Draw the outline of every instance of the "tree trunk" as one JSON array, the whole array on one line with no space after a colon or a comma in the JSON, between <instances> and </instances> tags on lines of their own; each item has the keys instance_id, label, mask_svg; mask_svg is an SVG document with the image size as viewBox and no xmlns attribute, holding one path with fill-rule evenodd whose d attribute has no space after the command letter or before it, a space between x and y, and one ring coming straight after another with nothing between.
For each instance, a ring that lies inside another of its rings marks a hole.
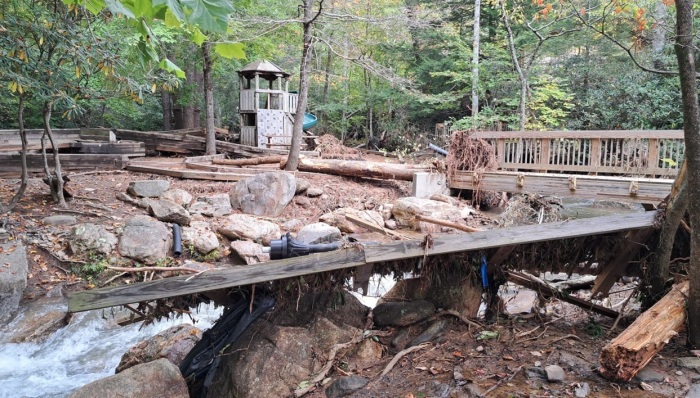
<instances>
[{"instance_id":1,"label":"tree trunk","mask_svg":"<svg viewBox=\"0 0 700 398\"><path fill-rule=\"evenodd\" d=\"M602 349L599 360L600 366L599 371L603 377L612 380L629 382L664 346L670 338L674 337L682 329L686 317L685 296L688 291L688 281L677 285L655 305L641 315L624 331Z\"/></svg>"},{"instance_id":2,"label":"tree trunk","mask_svg":"<svg viewBox=\"0 0 700 398\"><path fill-rule=\"evenodd\" d=\"M299 159L300 149L303 131L303 123L308 101L308 95L309 75L312 39L312 26L314 21L321 11L320 8L317 15L313 17L312 8L314 0L303 0L304 13L303 26L303 44L302 59L300 67L300 84L298 98L298 102L294 121L291 144L288 158L286 166L286 170L291 171L297 170ZM321 8L323 3L321 0L320 6Z\"/></svg>"},{"instance_id":3,"label":"tree trunk","mask_svg":"<svg viewBox=\"0 0 700 398\"><path fill-rule=\"evenodd\" d=\"M664 293L669 276L669 264L675 238L679 224L686 212L688 204L687 181L686 173L687 169L687 162L684 162L675 183L672 192L667 200L667 205L663 222L660 233L659 240L649 271L650 275L651 293L653 301Z\"/></svg>"},{"instance_id":4,"label":"tree trunk","mask_svg":"<svg viewBox=\"0 0 700 398\"><path fill-rule=\"evenodd\" d=\"M695 54L693 42L693 0L676 0L677 32L675 49L678 61L679 72L682 100L685 149L686 147L685 159L687 163L688 199L688 208L690 223L692 229L690 247L691 251L689 267L690 281L690 288L687 309L689 315L688 324L688 338L692 346L700 348L700 179L700 123L698 111L698 97L696 75Z\"/></svg>"},{"instance_id":5,"label":"tree trunk","mask_svg":"<svg viewBox=\"0 0 700 398\"><path fill-rule=\"evenodd\" d=\"M203 43L202 51L203 53L203 73L205 97L206 119L206 144L205 155L212 155L216 154L216 139L214 121L214 102L212 78L211 73L212 63L210 51L211 43L207 41Z\"/></svg>"},{"instance_id":6,"label":"tree trunk","mask_svg":"<svg viewBox=\"0 0 700 398\"><path fill-rule=\"evenodd\" d=\"M58 148L55 142L51 128L50 121L53 105L53 101L47 101L44 106L43 113L44 130L50 141L54 163L54 175L49 174L47 176L52 194L56 199L60 207L67 207L63 191L63 187L64 183L62 174ZM57 183L51 183L51 178L55 177Z\"/></svg>"},{"instance_id":7,"label":"tree trunk","mask_svg":"<svg viewBox=\"0 0 700 398\"><path fill-rule=\"evenodd\" d=\"M377 163L361 161L353 161L326 159L320 160L314 160L306 158L300 158L296 170L345 176L400 180L405 181L412 181L415 170L410 169L403 165L394 165L383 163Z\"/></svg>"},{"instance_id":8,"label":"tree trunk","mask_svg":"<svg viewBox=\"0 0 700 398\"><path fill-rule=\"evenodd\" d=\"M500 5L503 19L506 30L511 58L519 78L521 87L520 91L519 116L519 130L521 131L525 130L527 117L526 116L526 104L528 89L527 77L520 65L515 48L513 34L510 25L508 15L505 8L504 2L501 2Z\"/></svg>"},{"instance_id":9,"label":"tree trunk","mask_svg":"<svg viewBox=\"0 0 700 398\"><path fill-rule=\"evenodd\" d=\"M652 60L655 69L664 69L663 52L666 42L666 31L667 27L665 22L668 18L668 8L662 0L657 0L653 13L654 13L653 19L656 21L652 26L651 38L652 42L651 46L652 50Z\"/></svg>"},{"instance_id":10,"label":"tree trunk","mask_svg":"<svg viewBox=\"0 0 700 398\"><path fill-rule=\"evenodd\" d=\"M9 212L13 209L22 197L26 189L28 180L27 161L26 154L27 156L27 143L26 132L24 126L23 114L24 110L24 95L20 93L18 104L18 124L21 143L21 163L22 167L20 187L4 209L0 204L0 212Z\"/></svg>"},{"instance_id":11,"label":"tree trunk","mask_svg":"<svg viewBox=\"0 0 700 398\"><path fill-rule=\"evenodd\" d=\"M480 41L480 21L481 9L480 11L481 0L475 0L474 7L474 24L473 43L472 66L472 118L478 114L479 104L478 88L479 78L479 63Z\"/></svg>"},{"instance_id":12,"label":"tree trunk","mask_svg":"<svg viewBox=\"0 0 700 398\"><path fill-rule=\"evenodd\" d=\"M161 94L161 99L163 119L163 130L168 131L173 129L172 116L172 107L171 96L169 92L164 89Z\"/></svg>"}]
</instances>

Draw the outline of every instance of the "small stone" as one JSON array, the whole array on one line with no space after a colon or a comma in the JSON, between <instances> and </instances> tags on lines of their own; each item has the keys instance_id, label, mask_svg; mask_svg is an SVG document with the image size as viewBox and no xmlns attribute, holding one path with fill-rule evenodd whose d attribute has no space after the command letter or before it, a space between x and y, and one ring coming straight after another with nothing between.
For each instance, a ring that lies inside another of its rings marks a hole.
<instances>
[{"instance_id":1,"label":"small stone","mask_svg":"<svg viewBox=\"0 0 700 398\"><path fill-rule=\"evenodd\" d=\"M462 373L462 368L458 366L453 369L453 377L455 381L460 381L465 379L465 378Z\"/></svg>"},{"instance_id":2,"label":"small stone","mask_svg":"<svg viewBox=\"0 0 700 398\"><path fill-rule=\"evenodd\" d=\"M484 351L484 347L482 346L478 346L476 349L477 352L481 352Z\"/></svg>"},{"instance_id":3,"label":"small stone","mask_svg":"<svg viewBox=\"0 0 700 398\"><path fill-rule=\"evenodd\" d=\"M148 208L149 212L157 219L164 222L174 223L183 226L190 226L191 218L189 213L185 208L178 204L169 200L161 199L156 201L151 202Z\"/></svg>"},{"instance_id":4,"label":"small stone","mask_svg":"<svg viewBox=\"0 0 700 398\"><path fill-rule=\"evenodd\" d=\"M534 364L535 367L541 367L541 361L535 361Z\"/></svg>"},{"instance_id":5,"label":"small stone","mask_svg":"<svg viewBox=\"0 0 700 398\"><path fill-rule=\"evenodd\" d=\"M299 195L307 191L311 184L309 180L303 179L299 179L299 177L296 181L296 184L295 195Z\"/></svg>"},{"instance_id":6,"label":"small stone","mask_svg":"<svg viewBox=\"0 0 700 398\"><path fill-rule=\"evenodd\" d=\"M564 371L560 366L556 365L548 365L545 369L546 376L548 381L553 382L559 382L565 380L565 375Z\"/></svg>"},{"instance_id":7,"label":"small stone","mask_svg":"<svg viewBox=\"0 0 700 398\"><path fill-rule=\"evenodd\" d=\"M675 374L678 376L683 376L683 372L681 371L675 371Z\"/></svg>"},{"instance_id":8,"label":"small stone","mask_svg":"<svg viewBox=\"0 0 700 398\"><path fill-rule=\"evenodd\" d=\"M331 226L322 222L307 225L300 229L296 238L297 240L307 244L330 243L342 240L342 236L340 231L337 227Z\"/></svg>"},{"instance_id":9,"label":"small stone","mask_svg":"<svg viewBox=\"0 0 700 398\"><path fill-rule=\"evenodd\" d=\"M292 219L287 221L282 225L282 229L285 231L290 232L295 232L300 230L304 225L304 224L301 220L297 219Z\"/></svg>"},{"instance_id":10,"label":"small stone","mask_svg":"<svg viewBox=\"0 0 700 398\"><path fill-rule=\"evenodd\" d=\"M130 183L127 192L133 196L142 197L156 198L162 195L169 187L169 181L165 180L145 180L143 181L134 181Z\"/></svg>"},{"instance_id":11,"label":"small stone","mask_svg":"<svg viewBox=\"0 0 700 398\"><path fill-rule=\"evenodd\" d=\"M169 200L179 205L184 207L188 207L193 198L191 194L185 190L179 189L170 189L165 191L160 198L163 199Z\"/></svg>"},{"instance_id":12,"label":"small stone","mask_svg":"<svg viewBox=\"0 0 700 398\"><path fill-rule=\"evenodd\" d=\"M301 196L296 196L294 200L295 204L305 209L307 209L311 207L311 202L307 197Z\"/></svg>"},{"instance_id":13,"label":"small stone","mask_svg":"<svg viewBox=\"0 0 700 398\"><path fill-rule=\"evenodd\" d=\"M396 230L398 227L396 221L392 219L387 219L389 220L385 220L385 227L388 229L392 230Z\"/></svg>"},{"instance_id":14,"label":"small stone","mask_svg":"<svg viewBox=\"0 0 700 398\"><path fill-rule=\"evenodd\" d=\"M338 398L347 396L360 389L367 385L369 381L367 378L359 376L349 376L345 377L342 377L332 383L326 390L326 398Z\"/></svg>"},{"instance_id":15,"label":"small stone","mask_svg":"<svg viewBox=\"0 0 700 398\"><path fill-rule=\"evenodd\" d=\"M666 379L666 374L659 370L649 366L647 366L637 373L636 377L643 382L662 382Z\"/></svg>"},{"instance_id":16,"label":"small stone","mask_svg":"<svg viewBox=\"0 0 700 398\"><path fill-rule=\"evenodd\" d=\"M374 321L377 326L387 326L391 325L398 326L406 326L418 322L431 316L435 311L435 305L429 301L421 300L407 302L387 302L377 305L374 309Z\"/></svg>"},{"instance_id":17,"label":"small stone","mask_svg":"<svg viewBox=\"0 0 700 398\"><path fill-rule=\"evenodd\" d=\"M677 365L681 367L698 370L700 370L700 358L696 357L683 357L677 359Z\"/></svg>"},{"instance_id":18,"label":"small stone","mask_svg":"<svg viewBox=\"0 0 700 398\"><path fill-rule=\"evenodd\" d=\"M590 388L588 384L584 382L584 383L580 385L580 387L575 388L575 396L578 398L583 398L587 397L590 392Z\"/></svg>"},{"instance_id":19,"label":"small stone","mask_svg":"<svg viewBox=\"0 0 700 398\"><path fill-rule=\"evenodd\" d=\"M419 345L423 343L431 341L444 331L448 324L448 319L442 319L433 323L424 331L418 336L409 343L408 347Z\"/></svg>"},{"instance_id":20,"label":"small stone","mask_svg":"<svg viewBox=\"0 0 700 398\"><path fill-rule=\"evenodd\" d=\"M312 198L321 196L324 193L323 190L324 189L313 187L307 189L306 194L307 196Z\"/></svg>"},{"instance_id":21,"label":"small stone","mask_svg":"<svg viewBox=\"0 0 700 398\"><path fill-rule=\"evenodd\" d=\"M119 200L129 203L133 204L137 204L137 200L135 199L131 196L126 193L122 192L118 192L115 197Z\"/></svg>"},{"instance_id":22,"label":"small stone","mask_svg":"<svg viewBox=\"0 0 700 398\"><path fill-rule=\"evenodd\" d=\"M50 216L42 219L42 223L46 225L58 226L61 225L74 225L77 221L76 217L69 215L53 215L55 216Z\"/></svg>"}]
</instances>

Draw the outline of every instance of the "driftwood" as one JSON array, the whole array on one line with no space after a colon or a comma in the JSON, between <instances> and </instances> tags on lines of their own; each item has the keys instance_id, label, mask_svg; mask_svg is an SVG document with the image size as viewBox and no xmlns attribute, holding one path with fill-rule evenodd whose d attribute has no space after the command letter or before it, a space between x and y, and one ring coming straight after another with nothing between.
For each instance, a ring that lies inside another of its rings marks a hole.
<instances>
[{"instance_id":1,"label":"driftwood","mask_svg":"<svg viewBox=\"0 0 700 398\"><path fill-rule=\"evenodd\" d=\"M674 286L668 294L640 316L624 331L604 347L599 358L600 367L599 371L604 378L619 381L630 381L664 346L672 337L676 336L685 323L686 297L689 290L689 282L685 281Z\"/></svg>"},{"instance_id":2,"label":"driftwood","mask_svg":"<svg viewBox=\"0 0 700 398\"><path fill-rule=\"evenodd\" d=\"M405 236L397 232L387 229L380 225L353 215L346 212L345 218L349 221L360 226L376 232L382 233L389 236L399 239L405 239Z\"/></svg>"},{"instance_id":3,"label":"driftwood","mask_svg":"<svg viewBox=\"0 0 700 398\"><path fill-rule=\"evenodd\" d=\"M264 156L251 158L233 159L210 159L213 164L225 165L242 166L249 165L270 164L279 163L286 159L286 155L275 155L271 156Z\"/></svg>"},{"instance_id":4,"label":"driftwood","mask_svg":"<svg viewBox=\"0 0 700 398\"><path fill-rule=\"evenodd\" d=\"M416 215L416 219L425 222L447 227L459 230L466 232L477 232L482 230L475 228L463 225L453 222L439 219L427 216L421 215Z\"/></svg>"},{"instance_id":5,"label":"driftwood","mask_svg":"<svg viewBox=\"0 0 700 398\"><path fill-rule=\"evenodd\" d=\"M415 170L409 168L405 165L394 165L385 163L345 160L321 159L317 159L299 158L298 171L303 171L353 177L360 177L384 179L391 179L407 181L412 181ZM286 158L281 164L283 170L286 163Z\"/></svg>"}]
</instances>

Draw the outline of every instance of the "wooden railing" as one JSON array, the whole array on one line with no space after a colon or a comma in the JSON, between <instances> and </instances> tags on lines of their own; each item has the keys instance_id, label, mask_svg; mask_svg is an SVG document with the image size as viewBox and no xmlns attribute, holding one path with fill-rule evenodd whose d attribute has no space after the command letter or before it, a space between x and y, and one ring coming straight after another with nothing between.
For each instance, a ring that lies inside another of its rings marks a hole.
<instances>
[{"instance_id":1,"label":"wooden railing","mask_svg":"<svg viewBox=\"0 0 700 398\"><path fill-rule=\"evenodd\" d=\"M684 157L685 149L682 130L626 130L622 131L520 131L516 132L480 131L472 133L470 137L483 139L495 146L500 170L527 171L540 171L577 172L640 176L673 176L677 174Z\"/></svg>"},{"instance_id":2,"label":"wooden railing","mask_svg":"<svg viewBox=\"0 0 700 398\"><path fill-rule=\"evenodd\" d=\"M239 101L239 108L241 112L255 112L259 109L276 109L291 113L295 113L297 108L298 94L275 90L250 90L241 90Z\"/></svg>"}]
</instances>

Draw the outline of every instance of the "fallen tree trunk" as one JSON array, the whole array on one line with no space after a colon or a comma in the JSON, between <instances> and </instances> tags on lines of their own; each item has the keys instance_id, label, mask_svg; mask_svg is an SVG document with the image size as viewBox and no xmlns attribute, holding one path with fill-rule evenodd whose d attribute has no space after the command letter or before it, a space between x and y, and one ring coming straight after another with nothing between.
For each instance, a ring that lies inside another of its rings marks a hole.
<instances>
[{"instance_id":1,"label":"fallen tree trunk","mask_svg":"<svg viewBox=\"0 0 700 398\"><path fill-rule=\"evenodd\" d=\"M249 165L270 164L279 163L286 159L287 155L274 155L272 156L266 156L250 158L234 159L213 159L210 161L214 164L225 165L229 165L240 166Z\"/></svg>"},{"instance_id":2,"label":"fallen tree trunk","mask_svg":"<svg viewBox=\"0 0 700 398\"><path fill-rule=\"evenodd\" d=\"M312 172L354 177L362 177L384 179L391 179L407 181L413 181L414 170L410 169L405 165L395 165L362 161L357 161L326 159L313 160L306 158L299 158L298 171ZM284 170L286 159L281 163Z\"/></svg>"},{"instance_id":3,"label":"fallen tree trunk","mask_svg":"<svg viewBox=\"0 0 700 398\"><path fill-rule=\"evenodd\" d=\"M417 214L415 218L421 221L455 229L466 232L477 232L482 230L475 228L449 221L421 215Z\"/></svg>"},{"instance_id":4,"label":"fallen tree trunk","mask_svg":"<svg viewBox=\"0 0 700 398\"><path fill-rule=\"evenodd\" d=\"M670 338L674 337L683 326L686 318L686 299L689 289L689 281L674 285L670 292L640 316L624 331L604 347L599 358L600 366L599 371L603 377L612 380L628 382L663 348Z\"/></svg>"}]
</instances>

